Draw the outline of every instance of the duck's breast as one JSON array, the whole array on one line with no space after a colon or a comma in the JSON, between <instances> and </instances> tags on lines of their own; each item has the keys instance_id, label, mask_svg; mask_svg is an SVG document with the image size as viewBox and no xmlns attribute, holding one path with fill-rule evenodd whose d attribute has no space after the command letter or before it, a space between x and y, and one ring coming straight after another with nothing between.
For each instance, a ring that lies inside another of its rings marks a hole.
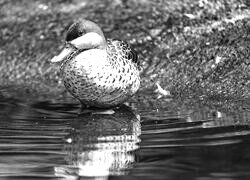
<instances>
[{"instance_id":1,"label":"duck's breast","mask_svg":"<svg viewBox=\"0 0 250 180\"><path fill-rule=\"evenodd\" d=\"M69 92L74 96L79 99L92 105L96 106L98 102L99 106L106 105L112 105L118 104L126 99L135 93L139 87L139 73L134 65L131 61L125 62L117 56L116 63L111 63L110 57L105 50L92 49L92 50L83 51L73 58L67 61L64 66L62 71L63 75L64 83Z\"/></svg>"}]
</instances>

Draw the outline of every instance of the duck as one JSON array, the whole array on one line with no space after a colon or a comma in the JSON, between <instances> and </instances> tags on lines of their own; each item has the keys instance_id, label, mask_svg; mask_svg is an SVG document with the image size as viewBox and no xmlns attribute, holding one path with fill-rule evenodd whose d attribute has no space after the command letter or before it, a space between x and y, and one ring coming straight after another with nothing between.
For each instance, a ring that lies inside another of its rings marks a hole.
<instances>
[{"instance_id":1,"label":"duck","mask_svg":"<svg viewBox=\"0 0 250 180\"><path fill-rule=\"evenodd\" d=\"M140 74L141 68L136 51L126 42L121 40L111 39L106 39L102 30L95 22L84 19L80 19L74 23L68 28L65 39L65 44L63 49L59 54L51 59L51 63L61 63L60 68L60 73L65 87L72 96L79 100L82 106L82 109L87 108L109 108L116 107L122 104L134 95L138 90L140 86Z\"/></svg>"}]
</instances>

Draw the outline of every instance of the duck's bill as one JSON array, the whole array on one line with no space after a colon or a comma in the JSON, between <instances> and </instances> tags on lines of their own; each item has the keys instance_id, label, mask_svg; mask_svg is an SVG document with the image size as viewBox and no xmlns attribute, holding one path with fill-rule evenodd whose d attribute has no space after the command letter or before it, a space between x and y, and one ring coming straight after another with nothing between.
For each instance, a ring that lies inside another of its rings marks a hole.
<instances>
[{"instance_id":1,"label":"duck's bill","mask_svg":"<svg viewBox=\"0 0 250 180\"><path fill-rule=\"evenodd\" d=\"M60 62L66 59L68 56L69 55L71 54L73 50L70 48L64 48L59 55L53 57L51 60L52 63Z\"/></svg>"}]
</instances>

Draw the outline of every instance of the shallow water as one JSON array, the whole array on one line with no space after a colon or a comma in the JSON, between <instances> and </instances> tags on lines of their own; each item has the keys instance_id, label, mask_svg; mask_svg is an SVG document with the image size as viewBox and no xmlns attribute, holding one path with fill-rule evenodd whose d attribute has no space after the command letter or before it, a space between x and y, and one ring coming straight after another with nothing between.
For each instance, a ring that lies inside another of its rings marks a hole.
<instances>
[{"instance_id":1,"label":"shallow water","mask_svg":"<svg viewBox=\"0 0 250 180\"><path fill-rule=\"evenodd\" d=\"M95 114L85 114L79 115L79 105L75 103L33 100L26 101L22 99L6 97L6 88L1 91L0 112L0 179L172 179L196 179L200 180L217 179L250 179L250 157L249 153L250 145L250 114L249 109L240 108L236 111L224 108L209 108L209 106L191 106L194 108L185 108L181 106L177 108L161 110L154 108L141 107L133 109L125 105L115 111L113 115Z\"/></svg>"}]
</instances>

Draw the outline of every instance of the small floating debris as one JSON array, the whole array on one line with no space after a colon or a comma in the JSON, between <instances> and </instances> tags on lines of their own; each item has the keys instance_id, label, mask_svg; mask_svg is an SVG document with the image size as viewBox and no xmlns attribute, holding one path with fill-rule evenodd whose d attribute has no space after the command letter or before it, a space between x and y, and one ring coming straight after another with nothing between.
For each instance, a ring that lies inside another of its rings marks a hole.
<instances>
[{"instance_id":1,"label":"small floating debris","mask_svg":"<svg viewBox=\"0 0 250 180\"><path fill-rule=\"evenodd\" d=\"M72 139L71 138L67 138L69 139L66 139L67 144L68 143L72 143Z\"/></svg>"},{"instance_id":2,"label":"small floating debris","mask_svg":"<svg viewBox=\"0 0 250 180\"><path fill-rule=\"evenodd\" d=\"M169 91L163 89L159 84L160 83L155 83L157 87L157 89L153 92L159 93L158 97L156 98L159 99L163 97L170 96L171 95Z\"/></svg>"},{"instance_id":3,"label":"small floating debris","mask_svg":"<svg viewBox=\"0 0 250 180\"><path fill-rule=\"evenodd\" d=\"M198 17L194 15L193 14L185 13L184 15L190 19L196 19Z\"/></svg>"}]
</instances>

